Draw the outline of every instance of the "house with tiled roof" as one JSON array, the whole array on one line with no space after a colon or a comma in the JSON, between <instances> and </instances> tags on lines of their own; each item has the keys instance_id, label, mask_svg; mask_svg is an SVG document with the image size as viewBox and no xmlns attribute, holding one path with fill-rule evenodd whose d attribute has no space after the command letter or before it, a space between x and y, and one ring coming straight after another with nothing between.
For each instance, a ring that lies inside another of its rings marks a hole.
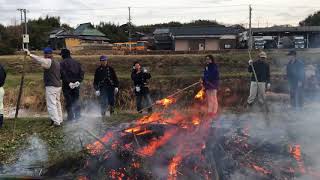
<instances>
[{"instance_id":1,"label":"house with tiled roof","mask_svg":"<svg viewBox=\"0 0 320 180\"><path fill-rule=\"evenodd\" d=\"M81 24L73 31L67 31L63 29L59 29L55 30L50 33L50 40L52 41L55 39L63 39L64 43L63 47L74 51L79 50L87 49L94 50L108 50L112 48L112 46L110 43L110 39L104 34L95 28L94 27L91 23L83 23L85 24Z\"/></svg>"},{"instance_id":2,"label":"house with tiled roof","mask_svg":"<svg viewBox=\"0 0 320 180\"><path fill-rule=\"evenodd\" d=\"M155 30L154 33L155 44L158 50L164 50L187 51L210 51L228 49L236 49L238 45L238 40L239 34L244 30L235 27L213 26L202 26L198 27L180 27L160 28Z\"/></svg>"}]
</instances>

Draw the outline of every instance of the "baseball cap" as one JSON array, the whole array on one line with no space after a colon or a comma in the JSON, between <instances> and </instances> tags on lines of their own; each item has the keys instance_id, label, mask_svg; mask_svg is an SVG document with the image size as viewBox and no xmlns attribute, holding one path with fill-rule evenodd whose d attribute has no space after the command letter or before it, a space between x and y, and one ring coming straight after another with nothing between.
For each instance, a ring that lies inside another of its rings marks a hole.
<instances>
[{"instance_id":1,"label":"baseball cap","mask_svg":"<svg viewBox=\"0 0 320 180\"><path fill-rule=\"evenodd\" d=\"M49 47L47 47L43 49L43 53L46 54L52 54L53 53L53 49Z\"/></svg>"}]
</instances>

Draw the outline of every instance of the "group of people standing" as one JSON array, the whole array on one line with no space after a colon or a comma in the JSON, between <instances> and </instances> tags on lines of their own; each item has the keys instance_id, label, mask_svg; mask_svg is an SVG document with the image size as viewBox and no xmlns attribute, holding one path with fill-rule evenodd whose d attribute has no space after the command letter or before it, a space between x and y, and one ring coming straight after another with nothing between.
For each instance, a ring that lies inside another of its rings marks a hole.
<instances>
[{"instance_id":1,"label":"group of people standing","mask_svg":"<svg viewBox=\"0 0 320 180\"><path fill-rule=\"evenodd\" d=\"M249 65L248 70L252 75L251 77L250 94L247 101L249 107L257 100L261 104L265 103L266 94L266 90L271 90L270 73L270 69L269 65L266 61L267 57L266 53L262 51L259 53L259 57L257 61L249 60ZM287 78L289 85L290 98L291 106L295 109L301 109L303 105L303 89L305 78L305 70L303 62L297 58L297 54L295 50L292 50L287 54L289 61L286 68L286 72Z\"/></svg>"},{"instance_id":2,"label":"group of people standing","mask_svg":"<svg viewBox=\"0 0 320 180\"><path fill-rule=\"evenodd\" d=\"M63 119L63 115L60 100L60 95L62 90L65 100L65 107L70 121L79 119L81 116L81 107L79 103L80 91L80 87L84 79L84 72L80 63L73 59L68 49L62 49L60 54L63 60L60 63L53 58L53 50L50 48L45 48L43 52L45 57L40 57L32 54L28 51L26 51L26 55L30 57L44 68L43 78L45 86L45 91L47 107L52 126L61 126ZM95 90L95 94L99 100L101 116L105 117L108 107L110 114L114 114L115 98L119 91L119 81L115 70L111 67L107 56L100 56L100 65L96 70L94 75L93 86ZM142 114L143 106L143 102L145 101L145 107L149 107L147 112L152 112L152 108L151 106L152 102L149 91L148 82L151 77L146 68L143 68L139 62L135 62L133 68L131 76L135 86L134 90L135 92L138 112Z\"/></svg>"},{"instance_id":3,"label":"group of people standing","mask_svg":"<svg viewBox=\"0 0 320 180\"><path fill-rule=\"evenodd\" d=\"M61 126L63 120L63 116L60 98L62 90L65 101L65 106L69 120L78 120L81 116L81 107L79 103L80 91L80 86L84 79L84 72L80 63L72 58L69 49L62 49L60 54L63 60L59 62L53 58L53 50L50 48L43 49L44 57L40 57L32 54L26 49L26 55L30 57L44 69L43 77L45 88L45 92L47 108L52 126ZM107 56L100 56L100 65L96 70L94 76L93 86L95 90L95 94L98 98L100 103L101 115L105 116L108 106L111 115L114 113L115 101L115 96L119 91L119 82L115 70L111 67ZM258 61L249 60L248 72L252 73L250 88L250 94L247 101L249 107L257 100L261 103L264 103L266 95L266 90L270 90L271 86L270 77L270 67L266 61L267 57L267 53L260 51ZM201 82L202 86L206 93L208 108L208 115L216 115L218 111L218 102L217 93L219 86L219 81L220 77L217 63L212 55L205 56L205 65ZM304 65L302 61L298 60L296 56L296 51L291 51L288 53L289 61L287 68L287 76L289 83L291 102L292 107L297 108L301 108L303 104L303 87L305 76ZM141 65L137 60L133 65L131 74L131 78L133 82L136 99L136 104L137 110L140 114L146 108L150 114L152 111L152 102L148 85L151 75L146 68ZM3 101L4 91L3 87L6 77L6 72L0 64L0 127L2 126L3 120Z\"/></svg>"},{"instance_id":4,"label":"group of people standing","mask_svg":"<svg viewBox=\"0 0 320 180\"><path fill-rule=\"evenodd\" d=\"M53 50L50 48L43 49L44 57L40 57L32 54L28 51L26 51L26 55L30 57L44 69L43 77L45 88L45 94L48 113L51 121L51 126L61 126L63 120L63 116L61 103L60 98L62 90L64 97L65 101L65 105L68 116L68 120L74 120L80 118L80 106L79 102L80 92L80 86L84 78L84 72L82 69L81 64L72 58L69 49L62 49L60 54L63 59L61 62L59 62L53 58Z\"/></svg>"}]
</instances>

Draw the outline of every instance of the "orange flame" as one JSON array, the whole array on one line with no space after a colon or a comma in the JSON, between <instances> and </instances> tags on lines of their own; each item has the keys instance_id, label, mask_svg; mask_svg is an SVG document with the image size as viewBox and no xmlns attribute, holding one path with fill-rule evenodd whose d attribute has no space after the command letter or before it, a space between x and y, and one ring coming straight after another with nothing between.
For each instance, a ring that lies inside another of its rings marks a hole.
<instances>
[{"instance_id":1,"label":"orange flame","mask_svg":"<svg viewBox=\"0 0 320 180\"><path fill-rule=\"evenodd\" d=\"M133 162L132 165L133 168L137 168L136 169L141 167L140 163L137 162Z\"/></svg>"},{"instance_id":2,"label":"orange flame","mask_svg":"<svg viewBox=\"0 0 320 180\"><path fill-rule=\"evenodd\" d=\"M176 180L177 178L178 172L177 174L178 170L178 167L182 160L182 156L177 155L177 156L174 157L171 161L168 167L169 174L168 179L169 180Z\"/></svg>"},{"instance_id":3,"label":"orange flame","mask_svg":"<svg viewBox=\"0 0 320 180\"><path fill-rule=\"evenodd\" d=\"M193 125L197 126L198 125L200 124L200 118L198 117L193 117L192 121Z\"/></svg>"},{"instance_id":4,"label":"orange flame","mask_svg":"<svg viewBox=\"0 0 320 180\"><path fill-rule=\"evenodd\" d=\"M171 117L164 120L163 119L163 123L168 124L177 124L184 120L185 120L185 118L181 113L177 111L173 111L172 114L172 116Z\"/></svg>"},{"instance_id":5,"label":"orange flame","mask_svg":"<svg viewBox=\"0 0 320 180\"><path fill-rule=\"evenodd\" d=\"M79 178L78 176L78 180L89 180L88 177L84 176L80 176Z\"/></svg>"},{"instance_id":6,"label":"orange flame","mask_svg":"<svg viewBox=\"0 0 320 180\"><path fill-rule=\"evenodd\" d=\"M130 133L136 133L141 131L142 129L142 127L141 126L137 126L137 127L126 129L125 132Z\"/></svg>"},{"instance_id":7,"label":"orange flame","mask_svg":"<svg viewBox=\"0 0 320 180\"><path fill-rule=\"evenodd\" d=\"M136 135L139 136L147 134L150 134L154 132L150 130L146 130L146 131L141 132Z\"/></svg>"},{"instance_id":8,"label":"orange flame","mask_svg":"<svg viewBox=\"0 0 320 180\"><path fill-rule=\"evenodd\" d=\"M97 141L92 144L87 145L87 147L86 147L90 154L95 155L96 155L100 154L104 147L104 145L100 142L107 143L108 143L111 138L112 138L113 134L114 133L110 132L108 133L104 136L104 137L99 140L101 141Z\"/></svg>"},{"instance_id":9,"label":"orange flame","mask_svg":"<svg viewBox=\"0 0 320 180\"><path fill-rule=\"evenodd\" d=\"M110 178L113 179L122 180L125 175L123 173L119 172L115 171L117 170L112 169L109 173Z\"/></svg>"},{"instance_id":10,"label":"orange flame","mask_svg":"<svg viewBox=\"0 0 320 180\"><path fill-rule=\"evenodd\" d=\"M290 152L296 160L298 164L300 172L302 173L306 173L305 172L304 164L302 160L301 150L301 146L299 145L295 145L292 147L293 146L289 146L290 150Z\"/></svg>"},{"instance_id":11,"label":"orange flame","mask_svg":"<svg viewBox=\"0 0 320 180\"><path fill-rule=\"evenodd\" d=\"M264 174L270 174L271 172L267 170L264 169L264 168L254 165L251 166L255 169L255 170Z\"/></svg>"},{"instance_id":12,"label":"orange flame","mask_svg":"<svg viewBox=\"0 0 320 180\"><path fill-rule=\"evenodd\" d=\"M161 105L167 108L168 106L176 102L176 99L175 99L171 97L169 98L165 98L161 100L156 101L156 104Z\"/></svg>"},{"instance_id":13,"label":"orange flame","mask_svg":"<svg viewBox=\"0 0 320 180\"><path fill-rule=\"evenodd\" d=\"M172 130L167 132L159 139L154 138L148 145L138 150L138 152L144 155L148 156L152 156L158 148L162 146L167 143L176 132L176 130Z\"/></svg>"},{"instance_id":14,"label":"orange flame","mask_svg":"<svg viewBox=\"0 0 320 180\"><path fill-rule=\"evenodd\" d=\"M145 116L137 121L138 124L145 124L153 122L158 121L161 119L161 113L154 113L149 116Z\"/></svg>"},{"instance_id":15,"label":"orange flame","mask_svg":"<svg viewBox=\"0 0 320 180\"><path fill-rule=\"evenodd\" d=\"M204 89L202 89L196 94L195 99L202 100L204 100L205 96L205 92Z\"/></svg>"}]
</instances>

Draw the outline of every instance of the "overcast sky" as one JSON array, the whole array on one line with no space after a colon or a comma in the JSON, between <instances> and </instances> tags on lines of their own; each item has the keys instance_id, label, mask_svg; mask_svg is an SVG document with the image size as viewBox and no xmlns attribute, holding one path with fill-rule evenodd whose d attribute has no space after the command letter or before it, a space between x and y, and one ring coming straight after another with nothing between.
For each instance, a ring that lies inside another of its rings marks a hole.
<instances>
[{"instance_id":1,"label":"overcast sky","mask_svg":"<svg viewBox=\"0 0 320 180\"><path fill-rule=\"evenodd\" d=\"M270 26L276 24L287 24L296 25L308 15L320 9L320 0L258 0L260 2L247 0L125 0L106 0L102 1L94 0L6 0L0 0L0 23L7 25L14 24L15 22L19 23L20 16L16 9L23 8L29 9L28 18L36 18L47 15L54 16L61 16L61 23L67 23L74 27L81 23L90 22L97 24L101 21L108 22L112 22L116 24L122 24L128 22L128 6L132 7L132 22L137 25L150 24L173 21L188 22L192 20L203 19L217 20L219 22L226 24L233 24L237 23L247 25L248 19L248 5L252 3L253 9L253 25L256 27Z\"/></svg>"}]
</instances>

